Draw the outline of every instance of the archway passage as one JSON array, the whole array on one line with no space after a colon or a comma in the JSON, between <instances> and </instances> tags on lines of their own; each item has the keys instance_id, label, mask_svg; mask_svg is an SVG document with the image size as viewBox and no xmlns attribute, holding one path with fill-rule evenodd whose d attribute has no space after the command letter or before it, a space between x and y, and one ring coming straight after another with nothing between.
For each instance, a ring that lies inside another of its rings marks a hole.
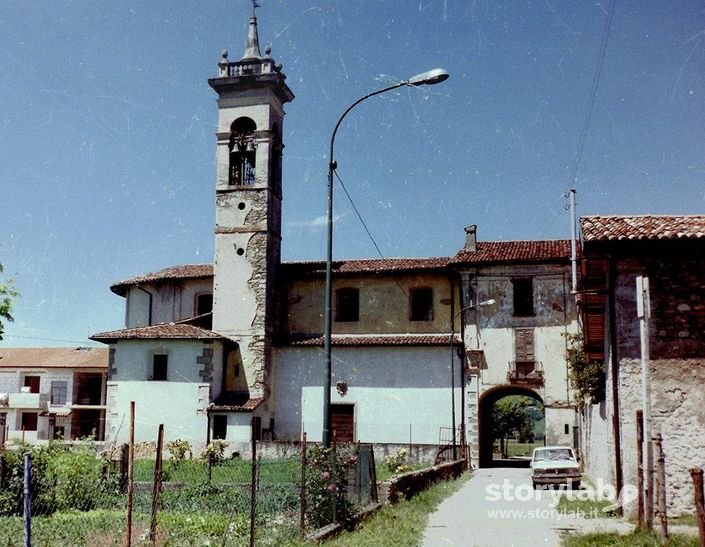
<instances>
[{"instance_id":1,"label":"archway passage","mask_svg":"<svg viewBox=\"0 0 705 547\"><path fill-rule=\"evenodd\" d=\"M531 445L537 443L542 445L545 433L543 400L534 390L525 387L508 385L495 387L487 391L481 396L479 404L479 467L527 467L529 463L529 458L515 457L510 449L508 458L498 453L497 430L499 425L494 422L502 413L499 408L493 413L494 406L499 403L501 409L516 403L526 407L526 412L531 422L531 430L528 436L533 438L531 443L521 443L524 450L530 456ZM511 432L514 437L519 432L515 431ZM528 439L516 439L525 441Z\"/></svg>"}]
</instances>

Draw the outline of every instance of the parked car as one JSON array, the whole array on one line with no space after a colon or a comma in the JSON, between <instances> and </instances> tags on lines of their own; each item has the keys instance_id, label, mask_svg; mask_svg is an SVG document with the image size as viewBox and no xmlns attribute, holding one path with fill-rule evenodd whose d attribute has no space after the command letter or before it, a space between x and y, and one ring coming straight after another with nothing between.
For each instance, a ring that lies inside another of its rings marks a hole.
<instances>
[{"instance_id":1,"label":"parked car","mask_svg":"<svg viewBox=\"0 0 705 547\"><path fill-rule=\"evenodd\" d=\"M579 463L572 448L565 446L551 446L547 447L540 447L533 450L531 465L532 482L534 489L538 485L546 485L565 484L571 486L574 490L580 487L581 474Z\"/></svg>"}]
</instances>

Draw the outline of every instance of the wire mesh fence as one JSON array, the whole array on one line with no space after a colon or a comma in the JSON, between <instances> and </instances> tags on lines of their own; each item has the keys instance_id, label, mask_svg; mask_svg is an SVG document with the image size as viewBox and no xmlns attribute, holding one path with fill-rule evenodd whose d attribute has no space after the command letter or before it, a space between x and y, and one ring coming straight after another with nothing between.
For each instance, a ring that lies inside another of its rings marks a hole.
<instances>
[{"instance_id":1,"label":"wire mesh fence","mask_svg":"<svg viewBox=\"0 0 705 547\"><path fill-rule=\"evenodd\" d=\"M187 544L232 546L251 545L279 545L294 542L313 530L333 522L348 524L357 509L377 499L372 446L337 445L327 449L304 441L280 457L261 457L258 452L263 443L253 442L251 456L243 457L228 451L227 443L215 440L201 454L193 454L185 441L165 443L162 462L154 453L136 451L130 472L130 451L126 445L98 454L91 442L70 444L55 442L41 447L22 445L0 452L0 539L8 546L25 545L25 500L30 499L32 543L38 545L183 545ZM31 454L30 491L25 495L25 454Z\"/></svg>"}]
</instances>

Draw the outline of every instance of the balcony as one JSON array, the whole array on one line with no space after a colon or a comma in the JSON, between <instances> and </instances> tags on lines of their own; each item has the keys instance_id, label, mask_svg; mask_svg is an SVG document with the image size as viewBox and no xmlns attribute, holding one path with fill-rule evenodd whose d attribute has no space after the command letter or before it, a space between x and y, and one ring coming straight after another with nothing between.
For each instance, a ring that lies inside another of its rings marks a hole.
<instances>
[{"instance_id":1,"label":"balcony","mask_svg":"<svg viewBox=\"0 0 705 547\"><path fill-rule=\"evenodd\" d=\"M542 363L535 361L510 361L507 376L508 382L511 384L541 386L544 384L544 373Z\"/></svg>"},{"instance_id":2,"label":"balcony","mask_svg":"<svg viewBox=\"0 0 705 547\"><path fill-rule=\"evenodd\" d=\"M9 393L8 398L8 408L13 409L20 409L43 410L47 409L48 397L46 394L20 392L18 393Z\"/></svg>"}]
</instances>

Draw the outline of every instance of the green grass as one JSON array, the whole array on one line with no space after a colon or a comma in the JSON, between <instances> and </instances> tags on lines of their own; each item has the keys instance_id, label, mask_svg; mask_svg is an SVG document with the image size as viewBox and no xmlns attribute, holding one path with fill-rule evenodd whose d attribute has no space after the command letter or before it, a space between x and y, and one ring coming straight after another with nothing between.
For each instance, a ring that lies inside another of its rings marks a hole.
<instances>
[{"instance_id":1,"label":"green grass","mask_svg":"<svg viewBox=\"0 0 705 547\"><path fill-rule=\"evenodd\" d=\"M429 516L442 501L460 488L472 475L467 472L456 481L445 481L435 485L407 501L403 501L393 506L386 506L376 513L362 524L358 529L352 532L344 532L337 538L325 544L340 547L374 546L380 545L383 537L383 545L402 545L406 546L419 545L428 522Z\"/></svg>"},{"instance_id":2,"label":"green grass","mask_svg":"<svg viewBox=\"0 0 705 547\"><path fill-rule=\"evenodd\" d=\"M602 511L606 508L614 504L610 501L604 500L598 501L590 499L580 499L586 497L584 492L581 496L581 490L565 490L565 493L560 497L559 502L556 508L558 512L583 515L586 518L603 518L618 517L617 511ZM594 485L588 476L584 474L581 479L581 483L594 488Z\"/></svg>"},{"instance_id":3,"label":"green grass","mask_svg":"<svg viewBox=\"0 0 705 547\"><path fill-rule=\"evenodd\" d=\"M509 457L531 457L534 448L544 446L543 441L531 443L520 443L511 439L507 441L507 453ZM499 446L499 442L496 442L493 449L495 454L499 454L500 451Z\"/></svg>"},{"instance_id":4,"label":"green grass","mask_svg":"<svg viewBox=\"0 0 705 547\"><path fill-rule=\"evenodd\" d=\"M563 547L601 547L605 546L618 547L661 547L661 542L657 532L636 531L628 535L621 535L614 533L596 533L581 535L567 535L563 536ZM670 535L669 547L699 547L699 541L696 536Z\"/></svg>"},{"instance_id":5,"label":"green grass","mask_svg":"<svg viewBox=\"0 0 705 547\"><path fill-rule=\"evenodd\" d=\"M288 459L280 460L262 460L260 465L259 476L260 483L291 483L300 481L301 473L300 460ZM163 470L165 481L186 484L194 484L207 482L207 467L203 462L196 460L187 460L175 466L166 460L163 465ZM215 484L248 484L251 480L251 462L247 460L228 460L222 464L211 466L211 482ZM154 475L154 460L136 460L134 472L135 481L152 482Z\"/></svg>"},{"instance_id":6,"label":"green grass","mask_svg":"<svg viewBox=\"0 0 705 547\"><path fill-rule=\"evenodd\" d=\"M668 522L669 526L672 525L685 525L698 527L698 520L695 514L690 514L688 515L682 515L678 517L669 517Z\"/></svg>"}]
</instances>

